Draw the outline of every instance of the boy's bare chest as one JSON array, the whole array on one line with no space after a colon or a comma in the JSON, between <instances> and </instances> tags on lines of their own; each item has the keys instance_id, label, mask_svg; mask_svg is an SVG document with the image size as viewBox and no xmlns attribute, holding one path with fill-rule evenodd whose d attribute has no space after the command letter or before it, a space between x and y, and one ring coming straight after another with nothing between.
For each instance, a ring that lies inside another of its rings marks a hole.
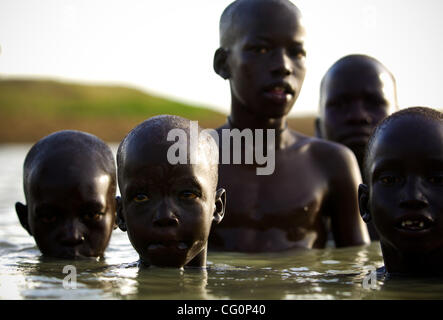
<instances>
[{"instance_id":1,"label":"boy's bare chest","mask_svg":"<svg viewBox=\"0 0 443 320\"><path fill-rule=\"evenodd\" d=\"M285 228L285 224L295 224L310 225L316 220L320 209L326 188L325 178L314 168L299 166L278 166L272 175L266 176L257 176L254 168L246 168L242 166L222 166L220 170L219 185L227 190L227 205L224 226L240 226L246 224L252 225L256 224L260 227L280 225L281 228Z\"/></svg>"}]
</instances>

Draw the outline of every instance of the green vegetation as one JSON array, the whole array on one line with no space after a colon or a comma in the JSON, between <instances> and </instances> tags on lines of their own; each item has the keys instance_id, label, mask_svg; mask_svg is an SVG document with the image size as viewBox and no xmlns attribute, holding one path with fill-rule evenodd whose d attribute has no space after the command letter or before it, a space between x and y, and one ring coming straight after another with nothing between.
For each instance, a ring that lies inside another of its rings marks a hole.
<instances>
[{"instance_id":1,"label":"green vegetation","mask_svg":"<svg viewBox=\"0 0 443 320\"><path fill-rule=\"evenodd\" d=\"M44 80L13 79L15 80L0 80L0 120L2 124L0 128L0 142L32 142L54 131L65 129L74 129L90 132L108 141L120 141L130 129L147 118L161 114L173 114L194 120L198 120L200 125L207 127L213 127L223 124L227 116L206 108L193 106L167 99L153 96L136 89L118 86L85 85Z\"/></svg>"},{"instance_id":2,"label":"green vegetation","mask_svg":"<svg viewBox=\"0 0 443 320\"><path fill-rule=\"evenodd\" d=\"M175 114L191 118L207 119L216 116L224 116L208 109L191 106L170 100L153 96L132 88L113 86L104 86L72 84L43 80L1 80L0 85L0 103L2 115L15 115L29 113L40 116L83 117L142 117L146 118L159 114Z\"/></svg>"},{"instance_id":3,"label":"green vegetation","mask_svg":"<svg viewBox=\"0 0 443 320\"><path fill-rule=\"evenodd\" d=\"M175 114L193 120L197 120L202 127L215 128L223 124L226 120L226 115L207 108L193 106L167 99L154 96L136 89L119 86L88 85L58 82L49 80L9 79L2 79L0 83L0 142L34 142L52 132L65 129L73 129L89 132L107 141L119 141L137 124L150 117L161 114ZM289 125L306 134L313 135L313 117L290 119Z\"/></svg>"}]
</instances>

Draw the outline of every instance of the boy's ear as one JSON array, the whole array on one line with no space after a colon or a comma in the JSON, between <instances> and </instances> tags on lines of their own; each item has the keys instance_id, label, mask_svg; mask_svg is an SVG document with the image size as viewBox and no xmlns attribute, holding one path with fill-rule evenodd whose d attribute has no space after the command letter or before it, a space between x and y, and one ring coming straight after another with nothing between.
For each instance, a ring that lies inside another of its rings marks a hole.
<instances>
[{"instance_id":1,"label":"boy's ear","mask_svg":"<svg viewBox=\"0 0 443 320\"><path fill-rule=\"evenodd\" d=\"M16 202L15 207L17 215L21 224L26 231L32 236L31 229L30 231L28 220L28 206L23 204L19 202Z\"/></svg>"},{"instance_id":2,"label":"boy's ear","mask_svg":"<svg viewBox=\"0 0 443 320\"><path fill-rule=\"evenodd\" d=\"M218 48L220 49L217 49L214 56L213 67L215 72L224 79L226 80L226 79L230 78L230 72L229 67L227 61L228 56L228 52L227 50L223 48Z\"/></svg>"},{"instance_id":3,"label":"boy's ear","mask_svg":"<svg viewBox=\"0 0 443 320\"><path fill-rule=\"evenodd\" d=\"M366 184L360 184L358 188L358 198L360 214L363 220L367 223L371 221L371 214L369 208L369 192L368 188Z\"/></svg>"},{"instance_id":4,"label":"boy's ear","mask_svg":"<svg viewBox=\"0 0 443 320\"><path fill-rule=\"evenodd\" d=\"M118 196L116 197L117 207L117 212L116 223L119 228L123 231L127 231L126 223L124 219L122 201L120 196Z\"/></svg>"},{"instance_id":5,"label":"boy's ear","mask_svg":"<svg viewBox=\"0 0 443 320\"><path fill-rule=\"evenodd\" d=\"M222 220L224 216L225 212L226 204L226 193L225 189L221 188L216 191L215 202L215 206L213 222L217 224L219 224Z\"/></svg>"},{"instance_id":6,"label":"boy's ear","mask_svg":"<svg viewBox=\"0 0 443 320\"><path fill-rule=\"evenodd\" d=\"M318 138L322 138L322 136L320 126L320 119L318 116L315 120L315 136Z\"/></svg>"}]
</instances>

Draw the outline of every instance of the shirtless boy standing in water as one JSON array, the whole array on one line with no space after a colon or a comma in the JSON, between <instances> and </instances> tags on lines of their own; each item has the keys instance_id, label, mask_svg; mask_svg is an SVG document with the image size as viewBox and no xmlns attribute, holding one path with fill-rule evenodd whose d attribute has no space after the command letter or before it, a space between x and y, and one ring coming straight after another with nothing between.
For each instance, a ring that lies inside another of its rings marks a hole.
<instances>
[{"instance_id":1,"label":"shirtless boy standing in water","mask_svg":"<svg viewBox=\"0 0 443 320\"><path fill-rule=\"evenodd\" d=\"M333 64L322 79L320 93L320 109L319 116L316 120L316 136L342 144L352 150L362 171L365 147L374 128L379 122L398 109L395 78L389 70L379 61L369 56L356 54L343 57ZM370 222L367 226L372 240L378 240L378 235Z\"/></svg>"},{"instance_id":2,"label":"shirtless boy standing in water","mask_svg":"<svg viewBox=\"0 0 443 320\"><path fill-rule=\"evenodd\" d=\"M289 129L287 125L287 116L299 94L305 75L305 52L304 45L305 31L299 10L288 0L238 0L227 7L221 16L220 27L220 47L214 55L214 69L223 79L229 79L231 92L231 111L226 124L216 130L221 137L224 129L238 129L242 132L247 129L253 132L254 141L253 146L257 146L256 133L262 130L273 129L276 137L263 142L268 146L275 142L274 171L270 174L257 175L258 160L256 154L252 164L227 164L224 160L219 167L219 185L226 188L228 201L225 220L213 230L210 244L212 249L248 252L280 251L295 248L323 248L328 235L321 216L330 216L335 243L339 247L365 244L369 242L367 230L358 213L357 186L361 180L357 163L351 151L337 144L305 136ZM245 142L241 147L242 153L252 146ZM268 147L268 156L274 150ZM219 153L227 152L224 148Z\"/></svg>"}]
</instances>

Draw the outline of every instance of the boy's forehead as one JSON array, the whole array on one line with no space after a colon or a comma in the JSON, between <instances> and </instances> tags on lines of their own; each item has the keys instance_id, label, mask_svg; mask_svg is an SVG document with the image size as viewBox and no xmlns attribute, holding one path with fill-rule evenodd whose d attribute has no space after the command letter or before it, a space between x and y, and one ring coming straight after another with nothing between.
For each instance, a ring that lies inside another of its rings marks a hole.
<instances>
[{"instance_id":1,"label":"boy's forehead","mask_svg":"<svg viewBox=\"0 0 443 320\"><path fill-rule=\"evenodd\" d=\"M401 118L393 120L384 127L379 130L370 150L372 161L373 162L378 158L388 156L402 158L409 154L413 157L443 157L443 125L441 121L426 119L422 117L414 116L405 116Z\"/></svg>"},{"instance_id":2,"label":"boy's forehead","mask_svg":"<svg viewBox=\"0 0 443 320\"><path fill-rule=\"evenodd\" d=\"M232 16L230 28L231 32L236 32L238 37L240 35L245 35L252 32L272 30L273 31L293 31L301 41L305 31L302 21L302 18L300 13L296 7L287 1L246 1L245 3L238 6Z\"/></svg>"},{"instance_id":3,"label":"boy's forehead","mask_svg":"<svg viewBox=\"0 0 443 320\"><path fill-rule=\"evenodd\" d=\"M348 86L352 86L356 81L360 84L366 83L372 85L381 84L382 82L393 81L392 77L390 77L389 72L381 66L375 62L369 61L362 62L356 61L354 62L347 62L334 66L329 70L324 79L326 88L333 88L338 85L345 84Z\"/></svg>"},{"instance_id":4,"label":"boy's forehead","mask_svg":"<svg viewBox=\"0 0 443 320\"><path fill-rule=\"evenodd\" d=\"M65 163L43 162L40 166L36 166L31 169L28 179L29 191L34 194L38 194L42 191L50 191L59 194L67 191L68 190L76 190L83 189L85 193L91 194L95 192L107 192L111 182L111 176L98 166L90 163L81 162L77 163Z\"/></svg>"},{"instance_id":5,"label":"boy's forehead","mask_svg":"<svg viewBox=\"0 0 443 320\"><path fill-rule=\"evenodd\" d=\"M174 142L168 142L164 136L164 141L160 140L155 142L149 139L143 140L139 139L128 144L124 151L125 155L125 166L134 166L145 163L150 163L165 164L169 162L167 157L168 151L171 146Z\"/></svg>"}]
</instances>

